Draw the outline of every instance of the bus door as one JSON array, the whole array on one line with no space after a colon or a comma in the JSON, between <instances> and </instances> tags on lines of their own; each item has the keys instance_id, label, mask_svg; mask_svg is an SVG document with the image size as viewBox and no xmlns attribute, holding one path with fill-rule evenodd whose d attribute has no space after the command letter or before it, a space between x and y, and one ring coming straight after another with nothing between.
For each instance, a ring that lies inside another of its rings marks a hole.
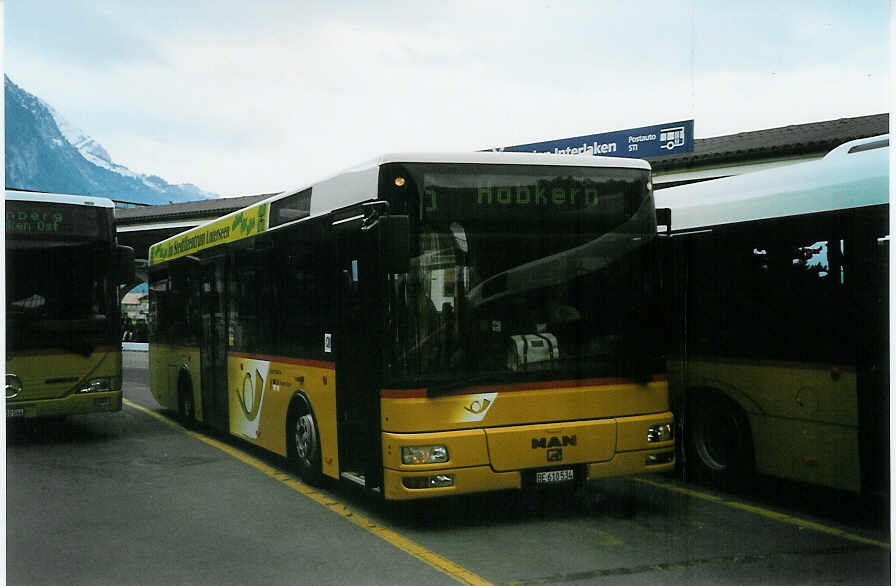
<instances>
[{"instance_id":1,"label":"bus door","mask_svg":"<svg viewBox=\"0 0 896 586\"><path fill-rule=\"evenodd\" d=\"M227 336L222 296L224 292L224 256L203 260L200 266L200 307L201 321L200 354L202 389L202 404L205 422L215 428L223 430L227 430L227 395L226 348Z\"/></svg>"},{"instance_id":2,"label":"bus door","mask_svg":"<svg viewBox=\"0 0 896 586\"><path fill-rule=\"evenodd\" d=\"M352 228L343 228L338 231L338 261L337 266L338 324L334 341L336 364L337 402L341 470L343 477L370 488L381 486L382 465L379 392L380 384L380 347L383 342L381 324L382 307L377 307L376 246L371 233L362 231L357 221Z\"/></svg>"}]
</instances>

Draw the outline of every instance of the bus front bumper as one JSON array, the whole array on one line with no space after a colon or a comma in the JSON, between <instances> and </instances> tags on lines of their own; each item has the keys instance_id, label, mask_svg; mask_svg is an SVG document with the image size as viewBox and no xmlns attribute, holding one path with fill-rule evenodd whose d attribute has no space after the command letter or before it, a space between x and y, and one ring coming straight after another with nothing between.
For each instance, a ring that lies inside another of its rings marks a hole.
<instances>
[{"instance_id":1,"label":"bus front bumper","mask_svg":"<svg viewBox=\"0 0 896 586\"><path fill-rule=\"evenodd\" d=\"M525 489L562 485L583 486L593 479L671 471L675 466L674 417L670 411L645 415L540 424L532 424L422 433L383 432L384 493L385 499L398 500L426 498L508 489Z\"/></svg>"},{"instance_id":2,"label":"bus front bumper","mask_svg":"<svg viewBox=\"0 0 896 586\"><path fill-rule=\"evenodd\" d=\"M113 412L122 410L122 390L114 391L72 394L62 398L33 401L26 400L13 402L7 400L6 405L7 422L12 422L18 420L40 418L47 418L101 412Z\"/></svg>"},{"instance_id":3,"label":"bus front bumper","mask_svg":"<svg viewBox=\"0 0 896 586\"><path fill-rule=\"evenodd\" d=\"M385 468L384 473L385 498L391 500L404 500L428 498L502 490L516 490L571 483L579 484L601 478L673 471L675 465L674 446L649 450L618 453L610 461L575 465L544 470L523 470L500 472L494 470L489 466L482 466L413 472ZM549 473L539 476L540 471Z\"/></svg>"}]
</instances>

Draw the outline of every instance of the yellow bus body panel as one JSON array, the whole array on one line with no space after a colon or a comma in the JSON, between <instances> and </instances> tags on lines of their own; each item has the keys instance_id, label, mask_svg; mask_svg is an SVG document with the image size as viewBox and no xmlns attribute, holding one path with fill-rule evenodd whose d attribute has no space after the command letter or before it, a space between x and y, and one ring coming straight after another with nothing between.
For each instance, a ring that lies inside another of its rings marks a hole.
<instances>
[{"instance_id":1,"label":"yellow bus body panel","mask_svg":"<svg viewBox=\"0 0 896 586\"><path fill-rule=\"evenodd\" d=\"M201 397L202 382L199 347L177 346L158 344L150 344L149 349L149 362L150 388L157 402L164 408L174 411L178 411L178 382L182 372L187 375L192 385L194 413L195 418L199 421L205 421Z\"/></svg>"},{"instance_id":2,"label":"yellow bus body panel","mask_svg":"<svg viewBox=\"0 0 896 586\"><path fill-rule=\"evenodd\" d=\"M389 432L407 433L514 425L535 424L547 421L575 421L632 416L669 411L668 387L665 379L644 384L625 382L582 381L579 386L558 384L525 386L521 385L484 387L472 389L469 393L430 397L404 398L390 398L387 394L381 401L382 429Z\"/></svg>"},{"instance_id":3,"label":"yellow bus body panel","mask_svg":"<svg viewBox=\"0 0 896 586\"><path fill-rule=\"evenodd\" d=\"M229 432L235 436L283 456L287 456L287 440L286 419L291 400L296 393L304 394L309 400L317 422L321 449L322 470L327 476L338 478L339 472L338 443L335 386L335 370L331 364L285 358L259 356L237 353L228 353L228 398Z\"/></svg>"},{"instance_id":4,"label":"yellow bus body panel","mask_svg":"<svg viewBox=\"0 0 896 586\"><path fill-rule=\"evenodd\" d=\"M582 381L577 383L549 383L478 388L469 393L429 397L422 391L384 391L381 401L383 428L384 495L388 499L414 499L497 490L522 488L523 473L529 470L575 467L585 472L587 479L673 470L675 439L656 443L647 443L647 429L651 426L675 422L670 410L666 381L656 381L646 384L616 381ZM449 460L435 464L411 465L401 462L402 446L428 446L445 445ZM452 475L453 486L438 488L407 488L404 479L437 475ZM652 454L666 457L654 465L647 461Z\"/></svg>"},{"instance_id":5,"label":"yellow bus body panel","mask_svg":"<svg viewBox=\"0 0 896 586\"><path fill-rule=\"evenodd\" d=\"M6 372L17 376L22 383L23 389L19 396L5 400L9 412L20 413L19 417L30 418L60 416L122 410L122 389L89 393L80 393L90 379L102 377L117 377L120 385L122 357L120 347L100 347L87 356L59 350L52 350L18 353L6 362Z\"/></svg>"},{"instance_id":6,"label":"yellow bus body panel","mask_svg":"<svg viewBox=\"0 0 896 586\"><path fill-rule=\"evenodd\" d=\"M714 389L722 392L742 407L748 417L753 438L756 467L759 473L856 492L860 489L857 389L857 377L854 368L839 365L701 358L689 360L686 371L681 369L680 362L670 361L669 369L675 397L680 397L686 389ZM699 400L699 394L693 394L689 400Z\"/></svg>"},{"instance_id":7,"label":"yellow bus body panel","mask_svg":"<svg viewBox=\"0 0 896 586\"><path fill-rule=\"evenodd\" d=\"M228 433L283 456L287 455L286 417L291 399L295 393L301 392L309 399L317 421L321 445L323 473L334 478L339 476L339 468L335 390L335 372L331 364L269 356L227 353L227 370ZM174 411L178 409L178 378L183 371L190 377L193 387L195 416L198 421L206 421L203 413L201 368L199 348L151 344L150 349L150 386L155 398L162 407Z\"/></svg>"},{"instance_id":8,"label":"yellow bus body panel","mask_svg":"<svg viewBox=\"0 0 896 586\"><path fill-rule=\"evenodd\" d=\"M555 443L558 449L562 451L562 465L611 460L616 450L616 419L603 419L593 421L504 427L485 430L486 434L492 466L496 471L506 471L554 465L545 456Z\"/></svg>"}]
</instances>

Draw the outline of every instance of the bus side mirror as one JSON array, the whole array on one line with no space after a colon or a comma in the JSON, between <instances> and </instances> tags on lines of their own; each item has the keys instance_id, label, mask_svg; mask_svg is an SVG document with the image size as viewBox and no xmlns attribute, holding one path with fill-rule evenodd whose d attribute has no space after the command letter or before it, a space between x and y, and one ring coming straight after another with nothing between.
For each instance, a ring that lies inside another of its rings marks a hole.
<instances>
[{"instance_id":1,"label":"bus side mirror","mask_svg":"<svg viewBox=\"0 0 896 586\"><path fill-rule=\"evenodd\" d=\"M380 234L380 255L384 272L391 274L398 273L408 273L410 265L410 240L409 215L385 215L380 217L378 222Z\"/></svg>"},{"instance_id":2,"label":"bus side mirror","mask_svg":"<svg viewBox=\"0 0 896 586\"><path fill-rule=\"evenodd\" d=\"M135 254L133 248L128 246L117 245L117 270L118 282L121 284L132 284L136 282Z\"/></svg>"}]
</instances>

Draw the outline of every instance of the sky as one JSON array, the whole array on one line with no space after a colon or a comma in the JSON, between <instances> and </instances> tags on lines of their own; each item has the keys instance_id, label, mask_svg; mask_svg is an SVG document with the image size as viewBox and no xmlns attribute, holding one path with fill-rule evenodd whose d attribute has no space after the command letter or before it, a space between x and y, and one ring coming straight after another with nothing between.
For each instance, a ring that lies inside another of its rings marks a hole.
<instances>
[{"instance_id":1,"label":"sky","mask_svg":"<svg viewBox=\"0 0 896 586\"><path fill-rule=\"evenodd\" d=\"M159 175L171 183L190 183L223 196L271 193L305 185L388 151L471 151L693 119L697 138L889 111L889 9L886 0L836 1L619 1L577 0L433 2L407 1L201 1L7 0L4 4L4 71L17 85L46 101L77 127L104 146L114 161L140 173Z\"/></svg>"}]
</instances>

